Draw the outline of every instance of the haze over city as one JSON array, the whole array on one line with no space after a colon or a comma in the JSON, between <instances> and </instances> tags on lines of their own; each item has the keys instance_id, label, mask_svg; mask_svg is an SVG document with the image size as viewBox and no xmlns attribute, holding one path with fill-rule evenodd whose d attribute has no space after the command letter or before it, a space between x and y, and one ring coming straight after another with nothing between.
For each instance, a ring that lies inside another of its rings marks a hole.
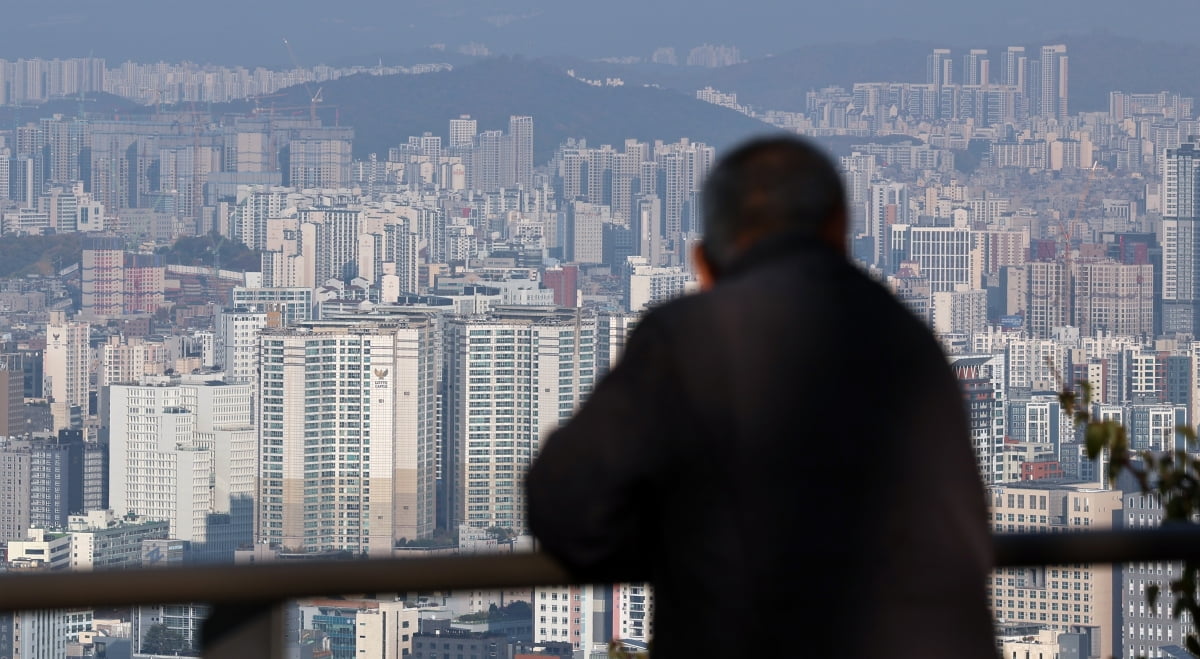
<instances>
[{"instance_id":1,"label":"haze over city","mask_svg":"<svg viewBox=\"0 0 1200 659\"><path fill-rule=\"evenodd\" d=\"M644 56L659 46L683 47L706 42L737 44L748 57L760 57L811 44L867 42L898 38L965 46L970 44L1051 40L1097 31L1128 37L1185 43L1192 40L1188 19L1195 9L1187 0L1149 0L1132 12L1127 2L1071 0L1047 3L1030 0L966 4L952 0L887 3L853 0L835 3L781 3L762 0L732 4L715 0L641 2L622 0L602 3L544 0L459 0L398 2L299 0L285 4L216 0L202 4L140 0L57 0L35 3L12 3L0 28L0 57L75 57L93 54L114 60L189 60L204 63L276 66L291 64L279 47L280 38L296 42L303 65L332 64L339 59L403 53L441 43L454 48L463 43L483 43L499 55L602 57Z\"/></svg>"},{"instance_id":2,"label":"haze over city","mask_svg":"<svg viewBox=\"0 0 1200 659\"><path fill-rule=\"evenodd\" d=\"M959 382L992 534L1155 528L1165 511L1132 480L1107 481L1109 452L1097 457L1060 396L1065 381L1091 382L1090 414L1126 427L1131 448L1162 453L1185 447L1179 428L1193 432L1200 414L1200 136L1194 0L1013 2L812 3L468 1L252 3L55 0L6 6L0 26L0 572L35 573L291 562L501 554L534 549L524 476L550 434L569 420L625 354L626 342L648 313L701 290L695 248L704 238L703 183L723 154L751 137L799 135L826 153L845 183L848 259L901 303L932 334ZM287 604L288 645L306 657L432 657L452 638L466 655L588 657L614 641L640 652L654 639L655 588L633 582L302 598ZM986 584L997 646L1005 655L1092 659L1184 656L1194 621L1172 615L1169 587L1181 560L1122 565L1000 567ZM197 655L210 604L199 602L0 613L0 658ZM866 374L878 367L843 349L846 368ZM888 340L890 327L862 327L875 340Z\"/></svg>"}]
</instances>

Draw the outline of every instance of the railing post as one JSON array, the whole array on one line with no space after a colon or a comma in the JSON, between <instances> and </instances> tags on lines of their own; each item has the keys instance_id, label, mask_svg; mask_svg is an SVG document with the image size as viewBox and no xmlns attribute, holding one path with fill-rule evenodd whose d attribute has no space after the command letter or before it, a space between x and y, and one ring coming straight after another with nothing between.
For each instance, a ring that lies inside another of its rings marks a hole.
<instances>
[{"instance_id":1,"label":"railing post","mask_svg":"<svg viewBox=\"0 0 1200 659\"><path fill-rule=\"evenodd\" d=\"M201 637L202 659L262 658L267 659L284 659L286 643L286 608L282 602L258 605L220 605L214 607L205 623Z\"/></svg>"}]
</instances>

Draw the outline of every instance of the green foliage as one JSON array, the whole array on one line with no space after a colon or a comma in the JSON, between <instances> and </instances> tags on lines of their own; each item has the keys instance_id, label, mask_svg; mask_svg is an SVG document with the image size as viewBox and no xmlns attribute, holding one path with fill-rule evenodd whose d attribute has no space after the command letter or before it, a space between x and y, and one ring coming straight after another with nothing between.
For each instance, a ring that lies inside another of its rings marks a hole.
<instances>
[{"instance_id":1,"label":"green foliage","mask_svg":"<svg viewBox=\"0 0 1200 659\"><path fill-rule=\"evenodd\" d=\"M1132 476L1144 494L1157 499L1163 508L1163 524L1197 523L1200 510L1200 460L1188 451L1197 449L1197 433L1194 427L1183 425L1176 427L1177 436L1184 438L1185 447L1163 452L1131 450L1127 429L1118 421L1098 419L1091 413L1092 385L1080 380L1077 391L1064 386L1058 397L1062 408L1083 429L1087 458L1095 459L1107 454L1109 463L1107 477L1108 484L1114 484L1122 471ZM1193 620L1200 620L1200 594L1197 590L1200 573L1200 561L1185 559L1181 576L1169 582L1169 595L1174 601L1171 607L1171 616L1179 620L1186 613ZM1185 639L1187 650L1200 656L1200 639L1194 626ZM1161 592L1157 585L1148 585L1146 595L1149 604L1154 611L1159 604Z\"/></svg>"},{"instance_id":2,"label":"green foliage","mask_svg":"<svg viewBox=\"0 0 1200 659\"><path fill-rule=\"evenodd\" d=\"M649 650L642 652L634 652L626 649L619 639L611 639L608 645L608 655L610 659L648 659L649 655Z\"/></svg>"},{"instance_id":3,"label":"green foliage","mask_svg":"<svg viewBox=\"0 0 1200 659\"><path fill-rule=\"evenodd\" d=\"M148 654L176 654L190 650L189 645L181 632L177 630L169 628L163 623L149 626L142 640L142 652Z\"/></svg>"},{"instance_id":4,"label":"green foliage","mask_svg":"<svg viewBox=\"0 0 1200 659\"><path fill-rule=\"evenodd\" d=\"M458 537L457 530L450 532L443 530L437 530L433 534L410 540L402 537L396 544L397 547L422 548L454 547L458 545Z\"/></svg>"},{"instance_id":5,"label":"green foliage","mask_svg":"<svg viewBox=\"0 0 1200 659\"><path fill-rule=\"evenodd\" d=\"M465 614L457 618L461 622L477 623L486 621L495 622L510 620L531 619L533 612L529 603L524 601L515 601L499 608L495 603L491 604L488 611L481 611Z\"/></svg>"},{"instance_id":6,"label":"green foliage","mask_svg":"<svg viewBox=\"0 0 1200 659\"><path fill-rule=\"evenodd\" d=\"M0 278L15 277L36 274L48 276L63 268L80 262L82 253L80 233L65 233L42 236L13 236L7 235L0 238Z\"/></svg>"},{"instance_id":7,"label":"green foliage","mask_svg":"<svg viewBox=\"0 0 1200 659\"><path fill-rule=\"evenodd\" d=\"M509 527L495 526L491 526L486 531L489 537L496 539L500 543L504 543L509 541L516 537L515 531Z\"/></svg>"},{"instance_id":8,"label":"green foliage","mask_svg":"<svg viewBox=\"0 0 1200 659\"><path fill-rule=\"evenodd\" d=\"M204 236L182 237L169 247L158 248L157 253L163 255L167 263L177 265L210 267L216 262L214 256L219 254L220 269L239 271L258 271L261 265L259 253L250 249L240 242L227 239L214 232Z\"/></svg>"}]
</instances>

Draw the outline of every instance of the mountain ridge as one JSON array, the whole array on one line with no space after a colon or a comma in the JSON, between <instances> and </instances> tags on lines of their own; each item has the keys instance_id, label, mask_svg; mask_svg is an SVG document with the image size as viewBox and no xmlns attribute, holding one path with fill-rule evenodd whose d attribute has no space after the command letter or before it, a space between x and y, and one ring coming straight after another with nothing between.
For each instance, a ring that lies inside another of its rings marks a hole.
<instances>
[{"instance_id":1,"label":"mountain ridge","mask_svg":"<svg viewBox=\"0 0 1200 659\"><path fill-rule=\"evenodd\" d=\"M568 137L585 138L589 144L621 145L626 138L673 141L685 137L721 148L751 136L779 131L774 127L734 111L700 101L682 91L636 85L597 87L572 77L545 61L501 56L446 72L413 75L379 76L362 74L322 83L318 114L327 125L337 123L355 128L355 158L365 158L372 152L385 157L388 148L407 142L407 138L427 131L446 138L448 121L466 113L477 120L479 130L507 130L510 115L534 116L534 150L537 163L548 161L557 147ZM280 90L279 104L289 107L308 106L313 85L303 85ZM251 105L248 101L213 105L214 114L249 112Z\"/></svg>"}]
</instances>

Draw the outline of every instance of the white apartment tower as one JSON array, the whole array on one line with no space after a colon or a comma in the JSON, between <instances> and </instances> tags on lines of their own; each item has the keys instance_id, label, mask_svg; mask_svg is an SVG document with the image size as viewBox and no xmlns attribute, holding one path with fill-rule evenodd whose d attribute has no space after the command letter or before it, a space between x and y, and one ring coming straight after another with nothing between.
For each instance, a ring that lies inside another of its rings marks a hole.
<instances>
[{"instance_id":1,"label":"white apartment tower","mask_svg":"<svg viewBox=\"0 0 1200 659\"><path fill-rule=\"evenodd\" d=\"M596 381L596 319L582 316L578 310L547 307L498 307L488 316L459 317L448 321L444 329L447 391L444 416L449 467L446 472L450 525L484 529L499 525L526 534L528 528L523 476L535 457L545 436L570 417Z\"/></svg>"},{"instance_id":2,"label":"white apartment tower","mask_svg":"<svg viewBox=\"0 0 1200 659\"><path fill-rule=\"evenodd\" d=\"M268 328L260 335L261 367L259 376L260 446L258 541L298 552L347 551L389 556L396 541L426 536L434 530L436 477L436 371L437 355L435 319L427 313L414 313L367 320L316 322L286 329Z\"/></svg>"},{"instance_id":3,"label":"white apartment tower","mask_svg":"<svg viewBox=\"0 0 1200 659\"><path fill-rule=\"evenodd\" d=\"M258 365L258 332L267 325L268 313L240 308L220 314L216 340L219 357L219 364L225 369L225 381L233 383L256 383Z\"/></svg>"},{"instance_id":4,"label":"white apartment tower","mask_svg":"<svg viewBox=\"0 0 1200 659\"><path fill-rule=\"evenodd\" d=\"M262 250L266 248L267 225L269 220L279 218L290 205L295 203L297 195L287 188L253 187L246 186L238 188L237 203L231 218L231 235L251 249Z\"/></svg>"},{"instance_id":5,"label":"white apartment tower","mask_svg":"<svg viewBox=\"0 0 1200 659\"><path fill-rule=\"evenodd\" d=\"M460 115L459 119L449 119L449 147L453 148L460 147L471 147L478 132L477 121L468 115Z\"/></svg>"}]
</instances>

